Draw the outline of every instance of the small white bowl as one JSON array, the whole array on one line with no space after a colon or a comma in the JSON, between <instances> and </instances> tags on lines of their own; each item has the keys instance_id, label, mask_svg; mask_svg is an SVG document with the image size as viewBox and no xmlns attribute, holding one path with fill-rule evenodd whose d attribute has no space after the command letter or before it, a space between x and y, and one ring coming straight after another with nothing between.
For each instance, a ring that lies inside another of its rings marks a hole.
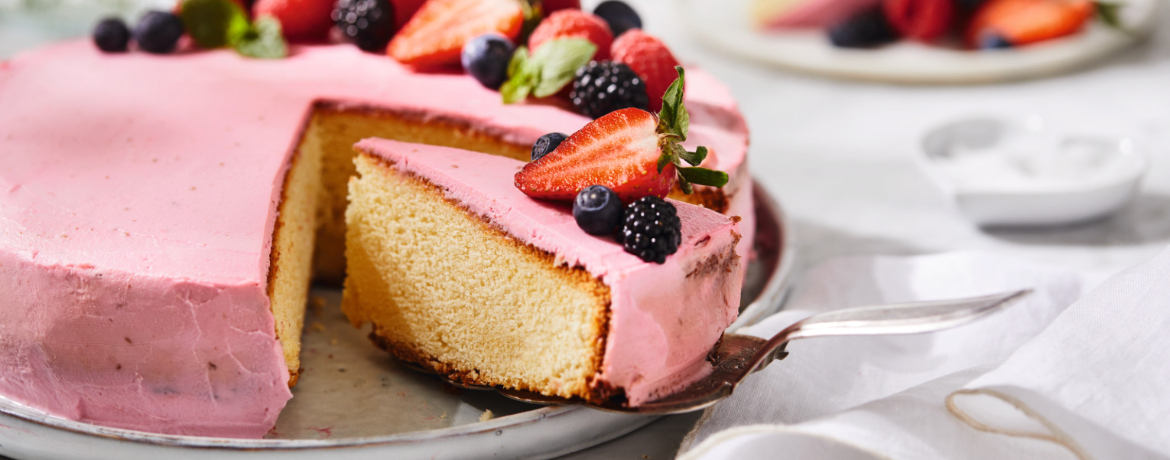
<instances>
[{"instance_id":1,"label":"small white bowl","mask_svg":"<svg viewBox=\"0 0 1170 460\"><path fill-rule=\"evenodd\" d=\"M986 116L961 119L932 129L923 137L924 169L945 192L952 195L961 212L981 226L1054 226L1090 221L1110 215L1123 207L1135 197L1149 165L1148 156L1136 150L1129 138L1061 131L1046 126L1042 117L1032 115L1020 118Z\"/></svg>"}]
</instances>

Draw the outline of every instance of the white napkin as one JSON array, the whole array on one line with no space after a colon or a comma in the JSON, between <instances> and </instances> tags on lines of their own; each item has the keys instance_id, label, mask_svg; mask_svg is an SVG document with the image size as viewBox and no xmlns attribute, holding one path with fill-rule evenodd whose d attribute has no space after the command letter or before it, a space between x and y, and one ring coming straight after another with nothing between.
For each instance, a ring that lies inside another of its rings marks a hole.
<instances>
[{"instance_id":1,"label":"white napkin","mask_svg":"<svg viewBox=\"0 0 1170 460\"><path fill-rule=\"evenodd\" d=\"M1170 455L1170 254L1169 250L1149 262L1108 280L1065 312L1081 293L1079 276L1061 270L998 257L961 253L906 258L866 257L839 259L822 264L806 278L787 310L740 332L767 337L800 319L820 311L870 304L960 297L1031 287L1037 292L1006 311L958 329L916 336L807 339L789 344L790 357L774 363L742 384L732 397L710 409L681 446L684 459L794 458L973 459L1014 458L1162 458Z\"/></svg>"}]
</instances>

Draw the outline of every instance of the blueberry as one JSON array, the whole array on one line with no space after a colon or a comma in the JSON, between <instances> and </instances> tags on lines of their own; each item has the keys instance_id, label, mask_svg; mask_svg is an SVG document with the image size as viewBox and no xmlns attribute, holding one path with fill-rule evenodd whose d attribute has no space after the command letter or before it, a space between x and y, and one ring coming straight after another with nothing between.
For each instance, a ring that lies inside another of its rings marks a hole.
<instances>
[{"instance_id":1,"label":"blueberry","mask_svg":"<svg viewBox=\"0 0 1170 460\"><path fill-rule=\"evenodd\" d=\"M642 22L639 16L635 10L624 2L615 0L608 0L601 3L594 9L593 14L603 19L609 26L615 38L630 29L638 28L642 28Z\"/></svg>"},{"instance_id":2,"label":"blueberry","mask_svg":"<svg viewBox=\"0 0 1170 460\"><path fill-rule=\"evenodd\" d=\"M175 49L179 39L184 34L184 28L180 18L171 13L162 11L149 11L141 18L134 31L134 36L139 48L150 53L163 54L169 53Z\"/></svg>"},{"instance_id":3,"label":"blueberry","mask_svg":"<svg viewBox=\"0 0 1170 460\"><path fill-rule=\"evenodd\" d=\"M93 39L95 44L101 51L108 52L123 52L127 51L130 38L130 32L128 27L125 22L118 18L106 18L98 23L93 32Z\"/></svg>"},{"instance_id":4,"label":"blueberry","mask_svg":"<svg viewBox=\"0 0 1170 460\"><path fill-rule=\"evenodd\" d=\"M534 144L531 151L531 161L536 161L557 148L568 136L565 134L557 132L542 135Z\"/></svg>"},{"instance_id":5,"label":"blueberry","mask_svg":"<svg viewBox=\"0 0 1170 460\"><path fill-rule=\"evenodd\" d=\"M988 33L980 36L978 43L980 49L1004 49L1013 47L1012 43L1000 34L994 33Z\"/></svg>"},{"instance_id":6,"label":"blueberry","mask_svg":"<svg viewBox=\"0 0 1170 460\"><path fill-rule=\"evenodd\" d=\"M485 87L492 89L497 89L507 80L507 69L516 46L508 39L498 34L492 33L479 36L467 42L462 49L461 60L464 69Z\"/></svg>"},{"instance_id":7,"label":"blueberry","mask_svg":"<svg viewBox=\"0 0 1170 460\"><path fill-rule=\"evenodd\" d=\"M849 48L869 48L889 43L899 39L899 35L890 23L880 5L862 11L831 27L828 33L830 41L834 46Z\"/></svg>"},{"instance_id":8,"label":"blueberry","mask_svg":"<svg viewBox=\"0 0 1170 460\"><path fill-rule=\"evenodd\" d=\"M591 185L580 191L574 202L573 215L579 227L589 234L599 236L613 233L622 220L623 214L623 205L617 194L607 187L599 185Z\"/></svg>"}]
</instances>

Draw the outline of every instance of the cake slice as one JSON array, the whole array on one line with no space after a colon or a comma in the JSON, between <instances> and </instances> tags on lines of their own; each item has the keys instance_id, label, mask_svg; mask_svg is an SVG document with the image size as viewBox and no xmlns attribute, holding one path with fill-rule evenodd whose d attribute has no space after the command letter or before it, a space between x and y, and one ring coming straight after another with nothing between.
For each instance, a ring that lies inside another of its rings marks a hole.
<instances>
[{"instance_id":1,"label":"cake slice","mask_svg":"<svg viewBox=\"0 0 1170 460\"><path fill-rule=\"evenodd\" d=\"M711 372L706 357L737 314L743 275L736 250L738 220L698 206L673 201L683 226L680 248L662 264L649 263L625 252L612 238L589 236L576 225L569 206L531 199L513 186L513 176L525 162L450 148L372 139L357 143L357 177L350 180L346 243L348 267L342 309L354 324L373 323L371 339L394 355L464 383L497 386L594 401L623 401L633 407L677 390Z\"/></svg>"}]
</instances>

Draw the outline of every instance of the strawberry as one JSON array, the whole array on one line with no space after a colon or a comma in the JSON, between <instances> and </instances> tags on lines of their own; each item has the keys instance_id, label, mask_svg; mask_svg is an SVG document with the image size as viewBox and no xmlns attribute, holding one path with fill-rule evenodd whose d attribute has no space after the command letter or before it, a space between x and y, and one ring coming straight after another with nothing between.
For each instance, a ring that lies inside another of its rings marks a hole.
<instances>
[{"instance_id":1,"label":"strawberry","mask_svg":"<svg viewBox=\"0 0 1170 460\"><path fill-rule=\"evenodd\" d=\"M560 10L569 9L580 10L581 8L579 0L542 0L541 5L543 12L546 16L552 13Z\"/></svg>"},{"instance_id":2,"label":"strawberry","mask_svg":"<svg viewBox=\"0 0 1170 460\"><path fill-rule=\"evenodd\" d=\"M387 53L401 63L417 67L431 67L459 63L462 49L465 43L473 38L488 33L498 33L513 40L518 37L524 20L523 6L517 0L428 0L390 42Z\"/></svg>"},{"instance_id":3,"label":"strawberry","mask_svg":"<svg viewBox=\"0 0 1170 460\"><path fill-rule=\"evenodd\" d=\"M331 15L334 4L334 0L257 0L253 6L252 12L255 17L266 16L272 16L281 22L283 34L289 41L313 41L325 39L334 24Z\"/></svg>"},{"instance_id":4,"label":"strawberry","mask_svg":"<svg viewBox=\"0 0 1170 460\"><path fill-rule=\"evenodd\" d=\"M662 103L662 96L675 78L674 68L679 64L668 48L658 39L644 32L640 29L631 29L617 38L610 49L614 61L626 64L644 80L650 101L649 110L660 110Z\"/></svg>"},{"instance_id":5,"label":"strawberry","mask_svg":"<svg viewBox=\"0 0 1170 460\"><path fill-rule=\"evenodd\" d=\"M534 53L539 49L540 45L553 39L568 38L582 38L588 40L596 45L598 49L594 59L599 60L609 59L611 45L613 41L613 35L605 21L598 17L579 10L562 10L551 14L539 24L529 37L528 48Z\"/></svg>"},{"instance_id":6,"label":"strawberry","mask_svg":"<svg viewBox=\"0 0 1170 460\"><path fill-rule=\"evenodd\" d=\"M395 21L396 30L402 28L413 16L425 2L425 0L390 0L394 7Z\"/></svg>"},{"instance_id":7,"label":"strawberry","mask_svg":"<svg viewBox=\"0 0 1170 460\"><path fill-rule=\"evenodd\" d=\"M950 27L955 16L953 0L884 0L883 7L888 20L900 34L908 38L924 41L933 40L943 35Z\"/></svg>"},{"instance_id":8,"label":"strawberry","mask_svg":"<svg viewBox=\"0 0 1170 460\"><path fill-rule=\"evenodd\" d=\"M692 165L701 164L708 150L701 146L694 152L686 151L679 143L685 141L689 117L682 101L684 78L682 67L677 67L678 77L667 91L662 110L658 115L636 108L621 109L598 118L567 138L553 151L526 165L515 176L515 186L530 197L571 202L582 189L591 185L603 185L613 190L625 204L646 196L666 197L677 180L685 193L691 193L693 183L719 187L727 183L727 173L682 165L681 159Z\"/></svg>"},{"instance_id":9,"label":"strawberry","mask_svg":"<svg viewBox=\"0 0 1170 460\"><path fill-rule=\"evenodd\" d=\"M1022 45L1072 34L1078 31L1092 16L1095 10L1094 2L1087 0L990 0L977 11L968 28L966 37L968 44L975 46L986 40L998 37L1014 45Z\"/></svg>"}]
</instances>

